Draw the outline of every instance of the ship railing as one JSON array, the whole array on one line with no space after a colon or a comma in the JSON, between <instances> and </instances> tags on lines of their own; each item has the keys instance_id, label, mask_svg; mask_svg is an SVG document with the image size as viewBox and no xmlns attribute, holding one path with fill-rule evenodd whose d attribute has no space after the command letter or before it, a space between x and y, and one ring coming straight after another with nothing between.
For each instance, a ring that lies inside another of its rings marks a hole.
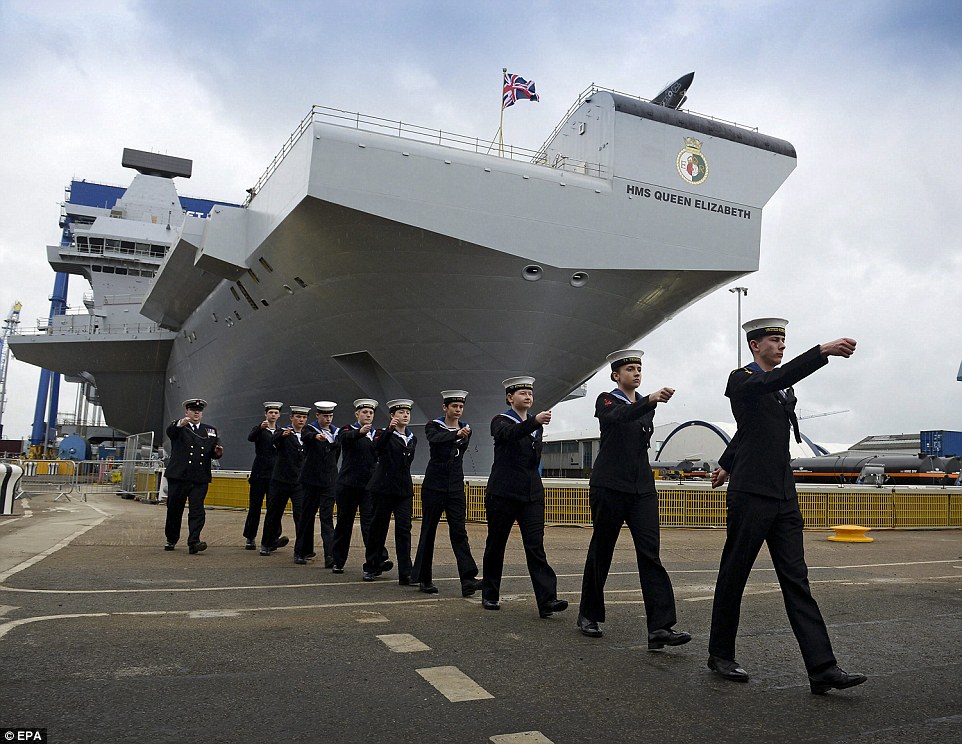
<instances>
[{"instance_id":1,"label":"ship railing","mask_svg":"<svg viewBox=\"0 0 962 744\"><path fill-rule=\"evenodd\" d=\"M44 335L48 336L106 334L143 334L160 333L167 334L172 333L155 323L130 323L101 325L94 323L86 323L82 326L67 326L55 328L42 319L38 319L38 327L30 328L22 328L18 331L17 336L29 336Z\"/></svg>"},{"instance_id":2,"label":"ship railing","mask_svg":"<svg viewBox=\"0 0 962 744\"><path fill-rule=\"evenodd\" d=\"M584 90L548 136L540 148L536 151L537 157L543 160L547 159L547 149L566 124L568 120L583 103L597 92L607 92L647 103L652 103L650 99L643 98L636 95L597 85L593 83ZM750 131L758 132L758 128L714 116L693 111L689 109L681 109L685 112L696 116Z\"/></svg>"},{"instance_id":3,"label":"ship railing","mask_svg":"<svg viewBox=\"0 0 962 744\"><path fill-rule=\"evenodd\" d=\"M502 143L495 139L484 139L405 122L322 106L316 104L291 135L252 188L248 189L248 196L243 205L247 207L307 129L316 122L324 122L361 130L383 134L409 140L441 145L465 151L523 161L564 171L599 176L603 176L603 165L564 157L555 158L551 163L542 151Z\"/></svg>"}]
</instances>

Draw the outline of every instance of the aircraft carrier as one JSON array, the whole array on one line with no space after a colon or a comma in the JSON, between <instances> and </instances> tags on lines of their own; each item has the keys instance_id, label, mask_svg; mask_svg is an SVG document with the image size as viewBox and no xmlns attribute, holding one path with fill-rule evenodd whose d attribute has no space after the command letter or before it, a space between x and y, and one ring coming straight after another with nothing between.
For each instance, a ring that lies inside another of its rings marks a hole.
<instances>
[{"instance_id":1,"label":"aircraft carrier","mask_svg":"<svg viewBox=\"0 0 962 744\"><path fill-rule=\"evenodd\" d=\"M253 456L245 435L268 399L304 405L323 398L340 403L335 424L352 422L352 399L413 398L415 426L438 416L442 388L470 390L465 417L477 431L465 462L466 475L488 475L492 451L486 422L505 407L500 380L519 373L536 376L536 409L547 408L577 392L611 350L630 345L706 294L759 267L762 209L797 164L792 144L724 121L593 86L581 95L539 150L528 152L481 140L329 108L314 106L240 205L181 199L173 179L190 176L191 161L125 149L124 163L139 172L127 189L97 193L103 204L75 204L76 181L64 206L62 245L47 248L54 271L83 275L92 284L85 314L56 316L42 332L20 334L9 341L17 358L85 381L109 424L129 432L154 431L159 443L165 423L180 415L182 399L196 395L209 400L206 420L218 427L226 448L223 467L246 468Z\"/></svg>"}]
</instances>

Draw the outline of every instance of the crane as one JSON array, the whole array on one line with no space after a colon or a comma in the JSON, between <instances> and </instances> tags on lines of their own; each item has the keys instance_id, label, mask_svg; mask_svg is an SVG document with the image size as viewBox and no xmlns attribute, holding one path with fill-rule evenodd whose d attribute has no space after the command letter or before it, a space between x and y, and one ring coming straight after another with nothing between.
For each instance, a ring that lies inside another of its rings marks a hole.
<instances>
[{"instance_id":1,"label":"crane","mask_svg":"<svg viewBox=\"0 0 962 744\"><path fill-rule=\"evenodd\" d=\"M3 323L0 339L0 439L3 431L2 421L6 403L6 384L10 353L7 338L11 335L15 335L20 323L20 312L23 305L18 301L13 304L10 312Z\"/></svg>"},{"instance_id":2,"label":"crane","mask_svg":"<svg viewBox=\"0 0 962 744\"><path fill-rule=\"evenodd\" d=\"M799 416L798 417L798 421L815 418L834 415L849 412L851 409L845 409L839 410L826 412L822 412Z\"/></svg>"}]
</instances>

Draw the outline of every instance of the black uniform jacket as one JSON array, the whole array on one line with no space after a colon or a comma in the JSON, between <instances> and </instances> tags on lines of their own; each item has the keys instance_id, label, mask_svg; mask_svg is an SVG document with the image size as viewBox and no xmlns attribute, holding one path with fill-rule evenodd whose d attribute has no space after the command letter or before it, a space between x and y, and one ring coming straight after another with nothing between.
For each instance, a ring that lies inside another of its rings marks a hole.
<instances>
[{"instance_id":1,"label":"black uniform jacket","mask_svg":"<svg viewBox=\"0 0 962 744\"><path fill-rule=\"evenodd\" d=\"M737 426L737 432L718 461L720 466L730 473L728 490L741 491L778 499L796 499L797 495L790 465L790 446L791 416L794 412L795 398L791 386L828 363L816 346L773 371L765 372L753 364L733 371L730 375L726 391Z\"/></svg>"},{"instance_id":2,"label":"black uniform jacket","mask_svg":"<svg viewBox=\"0 0 962 744\"><path fill-rule=\"evenodd\" d=\"M382 493L405 497L413 497L413 487L410 470L418 440L412 433L408 442L397 433L383 428L374 433L373 446L377 454L377 464L366 488L373 493Z\"/></svg>"},{"instance_id":3,"label":"black uniform jacket","mask_svg":"<svg viewBox=\"0 0 962 744\"><path fill-rule=\"evenodd\" d=\"M470 434L463 440L456 435L457 429L449 429L444 422L444 417L428 422L425 426L425 435L429 444L430 456L426 469L422 489L464 492L463 458L468 446ZM466 424L460 421L457 428L463 428Z\"/></svg>"},{"instance_id":4,"label":"black uniform jacket","mask_svg":"<svg viewBox=\"0 0 962 744\"><path fill-rule=\"evenodd\" d=\"M211 463L214 449L220 442L216 428L200 422L196 433L189 424L180 428L176 420L166 428L166 433L171 442L171 452L165 474L167 478L177 479L200 483L211 482Z\"/></svg>"},{"instance_id":5,"label":"black uniform jacket","mask_svg":"<svg viewBox=\"0 0 962 744\"><path fill-rule=\"evenodd\" d=\"M307 428L302 429L300 442L292 428L288 427L284 429L278 428L274 434L272 440L277 453L272 476L273 481L292 485L297 483L304 463L305 453L305 447L303 441L308 438ZM291 431L287 437L283 435L285 431Z\"/></svg>"},{"instance_id":6,"label":"black uniform jacket","mask_svg":"<svg viewBox=\"0 0 962 744\"><path fill-rule=\"evenodd\" d=\"M341 447L341 467L336 481L338 485L344 485L365 488L369 482L375 466L377 457L374 451L372 437L367 434L360 434L360 425L356 423L338 430L337 441Z\"/></svg>"},{"instance_id":7,"label":"black uniform jacket","mask_svg":"<svg viewBox=\"0 0 962 744\"><path fill-rule=\"evenodd\" d=\"M530 413L524 422L515 419L514 411L497 415L491 422L491 433L494 440L494 458L486 492L490 496L521 501L544 501L544 490L539 471L539 467L543 445L542 438L543 428Z\"/></svg>"},{"instance_id":8,"label":"black uniform jacket","mask_svg":"<svg viewBox=\"0 0 962 744\"><path fill-rule=\"evenodd\" d=\"M650 466L648 452L654 428L653 421L656 405L648 402L647 396L643 397L636 395L636 401L630 404L620 393L602 392L596 400L595 417L599 419L601 436L599 451L594 463L590 478L590 485L630 493L655 493L654 477Z\"/></svg>"},{"instance_id":9,"label":"black uniform jacket","mask_svg":"<svg viewBox=\"0 0 962 744\"><path fill-rule=\"evenodd\" d=\"M271 478L276 457L276 451L272 442L273 431L267 428L262 428L259 423L252 428L248 436L248 441L254 443L255 449L255 457L251 467L250 480L263 479L267 480Z\"/></svg>"},{"instance_id":10,"label":"black uniform jacket","mask_svg":"<svg viewBox=\"0 0 962 744\"><path fill-rule=\"evenodd\" d=\"M317 439L320 429L312 423L303 429L305 441L305 458L299 481L306 486L332 488L338 474L337 463L341 447L335 436L339 429L332 427L334 441L330 442L324 437Z\"/></svg>"}]
</instances>

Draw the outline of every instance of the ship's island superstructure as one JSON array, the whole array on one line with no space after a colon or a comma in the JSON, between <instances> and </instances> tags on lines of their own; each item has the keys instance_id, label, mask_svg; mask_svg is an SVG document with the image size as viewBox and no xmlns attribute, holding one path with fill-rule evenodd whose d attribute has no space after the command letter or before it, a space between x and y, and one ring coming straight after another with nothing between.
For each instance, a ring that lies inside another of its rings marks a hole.
<instances>
[{"instance_id":1,"label":"ship's island superstructure","mask_svg":"<svg viewBox=\"0 0 962 744\"><path fill-rule=\"evenodd\" d=\"M240 206L199 200L191 208L178 198L172 178L189 174L190 161L125 150L138 175L119 200L98 208L65 203L69 238L47 250L54 270L85 275L94 290L85 316L58 315L43 334L24 334L9 341L17 358L87 380L95 387L108 424L130 432L161 431L187 397L202 396L226 446L225 467L245 468L252 456L245 436L266 398L305 405L321 398L339 402L336 424L353 421L350 402L361 396L414 399L413 423L422 424L440 414L439 390L455 387L470 391L465 417L476 428L465 474L487 475L491 454L486 422L505 407L500 380L519 373L536 376L536 409L547 408L577 391L609 351L635 342L698 298L758 267L762 209L796 164L791 144L738 126L593 87L584 93L537 153L499 152L485 142L315 106Z\"/></svg>"}]
</instances>

